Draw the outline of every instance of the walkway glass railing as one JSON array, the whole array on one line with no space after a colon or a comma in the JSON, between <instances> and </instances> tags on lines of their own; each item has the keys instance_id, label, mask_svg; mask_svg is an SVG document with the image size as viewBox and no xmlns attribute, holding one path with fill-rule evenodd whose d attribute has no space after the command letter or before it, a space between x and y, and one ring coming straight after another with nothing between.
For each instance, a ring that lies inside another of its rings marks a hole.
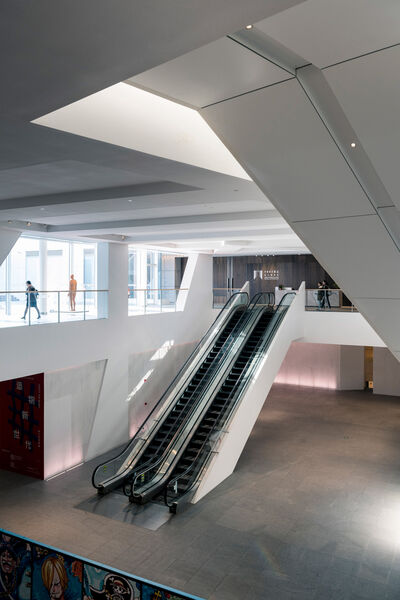
<instances>
[{"instance_id":1,"label":"walkway glass railing","mask_svg":"<svg viewBox=\"0 0 400 600\"><path fill-rule=\"evenodd\" d=\"M148 314L152 314L164 312L175 312L183 308L188 290L187 288L154 288L138 289L128 285L128 316Z\"/></svg>"},{"instance_id":2,"label":"walkway glass railing","mask_svg":"<svg viewBox=\"0 0 400 600\"><path fill-rule=\"evenodd\" d=\"M74 291L71 296L69 290L56 290L25 292L27 291L0 291L0 328L17 326L67 322L108 318L108 290L84 290Z\"/></svg>"},{"instance_id":3,"label":"walkway glass railing","mask_svg":"<svg viewBox=\"0 0 400 600\"><path fill-rule=\"evenodd\" d=\"M1 571L2 580L1 597L10 600L14 598L64 598L72 600L87 600L93 598L102 598L136 600L202 600L198 596L194 596L91 560L15 534L0 528L0 543L5 566ZM107 545L106 537L103 544ZM57 595L58 590L62 591Z\"/></svg>"},{"instance_id":4,"label":"walkway glass railing","mask_svg":"<svg viewBox=\"0 0 400 600\"><path fill-rule=\"evenodd\" d=\"M305 308L309 311L334 311L357 312L357 309L346 296L341 289L324 289L319 288L315 289L306 289L306 301Z\"/></svg>"}]
</instances>

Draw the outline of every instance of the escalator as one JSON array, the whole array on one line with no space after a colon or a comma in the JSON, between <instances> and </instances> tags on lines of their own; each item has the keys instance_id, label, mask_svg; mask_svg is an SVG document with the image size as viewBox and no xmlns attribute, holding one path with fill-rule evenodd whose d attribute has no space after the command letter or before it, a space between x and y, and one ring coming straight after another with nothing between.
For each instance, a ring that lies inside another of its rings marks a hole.
<instances>
[{"instance_id":1,"label":"escalator","mask_svg":"<svg viewBox=\"0 0 400 600\"><path fill-rule=\"evenodd\" d=\"M210 375L207 379L207 385L203 387L201 398L186 415L186 419L178 429L168 445L164 445L161 452L153 455L146 464L140 461L125 486L124 491L131 501L141 504L149 501L163 489L168 482L172 471L187 446L197 427L202 421L224 380L229 386L232 367L247 346L247 352L254 352L257 339L265 329L267 320L273 316L273 308L266 308L265 295L260 294L253 300L239 324L233 331L231 336L221 349L217 367L212 369Z\"/></svg>"},{"instance_id":2,"label":"escalator","mask_svg":"<svg viewBox=\"0 0 400 600\"><path fill-rule=\"evenodd\" d=\"M145 468L149 461L153 461L163 454L174 435L198 401L208 381L214 377L226 350L232 343L246 318L248 301L248 294L240 293L232 296L220 313L216 320L198 345L138 432L119 455L97 466L93 473L92 484L102 494L124 485L132 472L136 472L139 464L141 469Z\"/></svg>"},{"instance_id":3,"label":"escalator","mask_svg":"<svg viewBox=\"0 0 400 600\"><path fill-rule=\"evenodd\" d=\"M191 439L177 464L169 481L158 501L164 501L172 513L176 513L179 506L184 506L193 498L200 481L201 475L207 466L212 456L218 441L225 432L228 424L248 384L251 380L256 368L269 346L295 294L287 294L275 310L267 309L253 330L252 334L238 357L231 371L216 395L204 418Z\"/></svg>"}]
</instances>

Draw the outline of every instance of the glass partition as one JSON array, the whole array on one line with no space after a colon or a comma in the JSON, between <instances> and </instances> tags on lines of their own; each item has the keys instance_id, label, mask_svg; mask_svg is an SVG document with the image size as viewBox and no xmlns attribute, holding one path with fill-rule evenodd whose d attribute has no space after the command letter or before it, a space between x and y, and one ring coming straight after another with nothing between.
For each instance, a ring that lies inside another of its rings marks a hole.
<instances>
[{"instance_id":1,"label":"glass partition","mask_svg":"<svg viewBox=\"0 0 400 600\"><path fill-rule=\"evenodd\" d=\"M357 312L357 309L347 297L341 289L318 288L314 289L306 289L306 299L305 308L309 311L334 311Z\"/></svg>"},{"instance_id":2,"label":"glass partition","mask_svg":"<svg viewBox=\"0 0 400 600\"><path fill-rule=\"evenodd\" d=\"M108 318L108 290L78 290L73 295L75 310L71 310L71 294L68 290L38 291L33 292L21 291L0 291L0 327L14 327L18 326L68 322L95 319Z\"/></svg>"}]
</instances>

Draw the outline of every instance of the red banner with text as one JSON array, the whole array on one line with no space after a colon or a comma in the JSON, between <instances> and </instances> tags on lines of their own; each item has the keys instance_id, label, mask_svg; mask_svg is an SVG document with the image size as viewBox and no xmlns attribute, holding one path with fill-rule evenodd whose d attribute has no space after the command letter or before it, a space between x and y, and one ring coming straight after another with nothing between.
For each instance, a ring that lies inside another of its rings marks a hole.
<instances>
[{"instance_id":1,"label":"red banner with text","mask_svg":"<svg viewBox=\"0 0 400 600\"><path fill-rule=\"evenodd\" d=\"M44 478L44 451L43 447L44 427L44 409L43 405L44 385L44 373L0 382L0 468L42 479Z\"/></svg>"}]
</instances>

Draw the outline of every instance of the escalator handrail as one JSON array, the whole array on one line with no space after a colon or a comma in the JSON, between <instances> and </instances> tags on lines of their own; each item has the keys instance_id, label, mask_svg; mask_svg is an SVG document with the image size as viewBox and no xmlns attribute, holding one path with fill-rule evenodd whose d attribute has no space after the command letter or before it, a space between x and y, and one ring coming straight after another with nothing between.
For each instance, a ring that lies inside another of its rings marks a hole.
<instances>
[{"instance_id":1,"label":"escalator handrail","mask_svg":"<svg viewBox=\"0 0 400 600\"><path fill-rule=\"evenodd\" d=\"M134 494L134 485L137 479L150 470L156 468L164 463L169 467L168 459L170 455L175 453L174 462L184 449L184 441L190 439L189 435L191 431L195 431L202 418L217 391L212 388L218 383L215 376L205 389L202 397L198 403L193 408L188 416L177 432L160 459L156 461L146 469L140 469L131 485L131 490L130 494L125 492L127 496ZM240 341L239 347L235 350L235 354L241 350L265 309L265 307L261 307L257 312L249 311L249 316L246 322L241 335L244 335ZM219 378L230 370L230 365L233 361L232 356L233 349L231 348L230 353L226 355L221 366L216 372ZM151 485L151 480L139 489L145 488L144 492L159 484L159 479ZM172 447L179 438L184 440L181 444L177 451ZM153 478L160 473L161 469L158 469ZM195 415L199 408L201 411L200 415ZM192 418L196 418L196 422L191 424ZM185 434L186 428L190 428L190 431ZM162 473L161 479L165 477L165 473Z\"/></svg>"},{"instance_id":2,"label":"escalator handrail","mask_svg":"<svg viewBox=\"0 0 400 600\"><path fill-rule=\"evenodd\" d=\"M212 380L209 381L204 389L201 388L203 381L199 382L192 394L196 393L199 386L200 388L200 393L197 399L193 399L194 403L187 414L179 425L176 431L167 446L162 452L161 456L158 456L156 460L152 457L145 462L140 464L140 475L147 471L146 467L154 465L163 459L165 453L168 452L169 447L179 433L179 429L191 416L193 412L202 400L202 395L207 391L208 387ZM209 367L211 375L213 376L217 374L224 355L227 350L229 351L229 346L234 342L236 333L234 332L240 331L246 324L246 320L251 316L245 313L239 321L235 325L233 329L217 353L213 360L218 362L212 363ZM130 473L126 476L130 480L136 477L136 473ZM129 466L126 470L133 471Z\"/></svg>"},{"instance_id":3,"label":"escalator handrail","mask_svg":"<svg viewBox=\"0 0 400 600\"><path fill-rule=\"evenodd\" d=\"M213 377L207 383L205 388L201 390L201 394L191 408L185 419L177 430L160 457L155 460L150 460L141 465L138 473L129 474L129 481L131 482L139 476L142 475L162 462L170 451L171 445L173 445L180 432L180 429L192 416L201 402L203 402L203 396L208 392L209 388L222 365L224 365L224 355L231 350L231 346L235 343L235 336L237 331L240 333L246 326L251 317L251 313L246 311L233 330L218 352L219 360L219 364L211 364L210 368L213 372L211 373Z\"/></svg>"},{"instance_id":4,"label":"escalator handrail","mask_svg":"<svg viewBox=\"0 0 400 600\"><path fill-rule=\"evenodd\" d=\"M234 401L228 413L224 419L223 427L226 427L230 422L251 379L252 375L262 359L279 326L296 294L296 292L289 292L282 297L279 304L274 311L274 316L268 325L261 344L257 349L258 356L255 361L253 355L250 365L241 378L245 376L245 379L242 380L242 386L239 390L238 396ZM173 486L176 482L190 472L195 464L195 461L213 433L218 430L215 423L209 434L208 439L204 441L191 465L189 465L185 471L175 478L171 478L166 486L164 495L166 506L173 506L167 500L168 488ZM181 497L190 493L192 489L196 484L200 475L199 471L198 476ZM202 472L214 450L211 448L201 471ZM290 304L286 305L283 301L286 296L292 296ZM224 403L225 406L232 396L229 396ZM173 499L173 503L179 499Z\"/></svg>"},{"instance_id":5,"label":"escalator handrail","mask_svg":"<svg viewBox=\"0 0 400 600\"><path fill-rule=\"evenodd\" d=\"M248 301L244 304L238 304L236 309L242 306L247 307L249 302L249 296L247 292L236 292L229 298L197 345L186 360L170 384L145 419L134 435L130 439L120 452L111 459L98 464L93 471L91 480L94 488L99 489L103 484L96 484L94 480L97 472L112 461L116 461L121 458L131 445L139 438L139 434L143 428L165 401L180 378L181 378L193 359L198 359L193 363L192 368L186 377L186 381L190 377L204 352L200 355L199 350L206 340L213 332L217 325L218 320L222 321L218 325L220 331L216 331L210 341L210 347L212 342L223 329L223 325L227 320L235 307L236 300L241 296ZM102 481L105 481L113 478L113 476Z\"/></svg>"},{"instance_id":6,"label":"escalator handrail","mask_svg":"<svg viewBox=\"0 0 400 600\"><path fill-rule=\"evenodd\" d=\"M268 297L268 301L262 304L265 304L269 306L274 306L275 302L275 293L273 292L258 292L252 297L249 303L250 308L263 303L259 302L259 301L263 296Z\"/></svg>"}]
</instances>

